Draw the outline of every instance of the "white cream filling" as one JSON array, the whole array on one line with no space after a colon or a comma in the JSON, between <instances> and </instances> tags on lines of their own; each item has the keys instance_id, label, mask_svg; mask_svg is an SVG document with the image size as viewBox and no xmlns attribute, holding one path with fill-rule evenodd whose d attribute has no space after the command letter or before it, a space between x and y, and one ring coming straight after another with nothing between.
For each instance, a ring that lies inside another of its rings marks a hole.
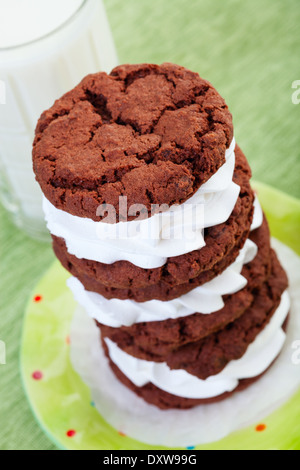
<instances>
[{"instance_id":1,"label":"white cream filling","mask_svg":"<svg viewBox=\"0 0 300 470\"><path fill-rule=\"evenodd\" d=\"M99 322L111 327L130 326L135 323L154 321L162 321L171 318L176 318L183 317L198 312L205 314L209 314L224 308L224 302L222 296L232 294L244 288L248 281L240 274L242 270L243 265L248 263L254 259L257 253L257 247L252 241L248 239L239 254L237 258L224 272L205 284L194 289L181 297L168 301L153 300L145 302L139 303L129 299L124 300L116 299L107 299L99 294L87 291L79 280L73 277L68 280L68 285L78 303L84 307L88 314Z\"/></svg>"},{"instance_id":2,"label":"white cream filling","mask_svg":"<svg viewBox=\"0 0 300 470\"><path fill-rule=\"evenodd\" d=\"M237 386L240 379L257 377L268 368L278 355L284 344L286 335L281 328L288 314L290 307L290 299L287 291L285 291L282 296L280 304L269 323L250 345L242 358L232 361L226 366L222 372L205 380L202 380L184 370L171 370L166 363L160 363L142 360L134 357L121 350L118 346L109 339L105 337L105 341L108 347L110 358L116 365L136 386L141 387L150 382L159 388L174 395L189 398L211 398L234 390Z\"/></svg>"},{"instance_id":3,"label":"white cream filling","mask_svg":"<svg viewBox=\"0 0 300 470\"><path fill-rule=\"evenodd\" d=\"M263 221L263 212L257 196L255 196L254 202L253 207L254 205L254 211L252 224L250 230L253 231L260 227L262 225Z\"/></svg>"},{"instance_id":4,"label":"white cream filling","mask_svg":"<svg viewBox=\"0 0 300 470\"><path fill-rule=\"evenodd\" d=\"M57 209L48 200L44 198L43 206L48 227L52 234L65 239L68 252L81 259L83 258L107 264L111 264L117 261L125 260L145 269L156 268L165 264L167 258L181 255L202 248L205 244L203 233L205 228L217 225L226 221L231 214L238 198L240 189L232 180L235 164L235 139L226 151L226 162L189 200L164 212L156 214L146 219L112 224L101 222L96 222L90 219L78 217Z\"/></svg>"}]
</instances>

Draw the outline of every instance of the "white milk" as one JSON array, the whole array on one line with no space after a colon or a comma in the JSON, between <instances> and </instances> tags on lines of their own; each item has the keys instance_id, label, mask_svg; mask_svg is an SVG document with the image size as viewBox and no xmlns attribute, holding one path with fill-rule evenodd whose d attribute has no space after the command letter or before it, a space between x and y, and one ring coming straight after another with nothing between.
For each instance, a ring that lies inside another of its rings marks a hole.
<instances>
[{"instance_id":1,"label":"white milk","mask_svg":"<svg viewBox=\"0 0 300 470\"><path fill-rule=\"evenodd\" d=\"M15 222L32 234L39 236L44 230L40 188L36 182L32 171L31 154L35 126L42 111L51 106L55 100L78 83L87 74L102 70L109 72L118 62L117 57L102 0L0 0L0 187L1 199L7 209L13 214Z\"/></svg>"}]
</instances>

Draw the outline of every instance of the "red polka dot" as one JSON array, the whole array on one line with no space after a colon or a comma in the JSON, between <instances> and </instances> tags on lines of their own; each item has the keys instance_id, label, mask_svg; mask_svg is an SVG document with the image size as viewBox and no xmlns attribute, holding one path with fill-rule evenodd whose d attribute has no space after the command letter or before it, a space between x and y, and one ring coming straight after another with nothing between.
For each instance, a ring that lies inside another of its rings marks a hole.
<instances>
[{"instance_id":1,"label":"red polka dot","mask_svg":"<svg viewBox=\"0 0 300 470\"><path fill-rule=\"evenodd\" d=\"M34 298L34 302L36 302L37 303L42 301L43 299L44 298L40 295L36 295Z\"/></svg>"},{"instance_id":2,"label":"red polka dot","mask_svg":"<svg viewBox=\"0 0 300 470\"><path fill-rule=\"evenodd\" d=\"M126 434L121 431L118 431L118 434L123 437L126 437Z\"/></svg>"},{"instance_id":3,"label":"red polka dot","mask_svg":"<svg viewBox=\"0 0 300 470\"><path fill-rule=\"evenodd\" d=\"M256 426L256 431L258 432L262 432L266 430L267 426L264 424L260 424Z\"/></svg>"},{"instance_id":4,"label":"red polka dot","mask_svg":"<svg viewBox=\"0 0 300 470\"><path fill-rule=\"evenodd\" d=\"M76 435L76 431L74 430L69 430L66 432L66 436L70 438L74 437Z\"/></svg>"},{"instance_id":5,"label":"red polka dot","mask_svg":"<svg viewBox=\"0 0 300 470\"><path fill-rule=\"evenodd\" d=\"M34 373L33 371L32 378L37 381L38 381L42 379L43 377L43 375L41 371L35 371Z\"/></svg>"}]
</instances>

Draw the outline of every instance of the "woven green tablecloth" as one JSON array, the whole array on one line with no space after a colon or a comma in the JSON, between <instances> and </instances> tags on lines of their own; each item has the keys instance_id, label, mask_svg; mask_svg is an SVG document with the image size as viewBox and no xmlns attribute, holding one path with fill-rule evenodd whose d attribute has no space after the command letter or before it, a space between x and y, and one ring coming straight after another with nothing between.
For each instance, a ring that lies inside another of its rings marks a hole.
<instances>
[{"instance_id":1,"label":"woven green tablecloth","mask_svg":"<svg viewBox=\"0 0 300 470\"><path fill-rule=\"evenodd\" d=\"M300 50L300 0L247 0L151 0L105 0L107 11L121 62L175 62L193 69L212 82L225 98L234 116L235 134L251 164L255 178L281 189L296 197L300 197L299 175L300 171L300 105L292 104L292 83L300 78L299 54ZM36 424L28 405L21 384L19 372L19 352L23 314L26 302L35 284L54 258L50 246L31 240L11 224L4 210L0 206L0 340L5 341L7 349L7 365L0 365L0 449L56 449Z\"/></svg>"}]
</instances>

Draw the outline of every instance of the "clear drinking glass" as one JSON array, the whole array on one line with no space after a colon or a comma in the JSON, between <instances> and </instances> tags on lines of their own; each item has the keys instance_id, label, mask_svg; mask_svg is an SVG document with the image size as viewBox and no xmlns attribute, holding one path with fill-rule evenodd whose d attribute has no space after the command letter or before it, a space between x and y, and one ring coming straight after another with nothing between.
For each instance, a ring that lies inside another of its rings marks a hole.
<instances>
[{"instance_id":1,"label":"clear drinking glass","mask_svg":"<svg viewBox=\"0 0 300 470\"><path fill-rule=\"evenodd\" d=\"M36 123L41 113L53 104L54 100L73 87L87 74L102 70L108 72L117 65L118 61L113 41L102 0L0 0L0 59L0 200L11 214L16 225L24 229L28 234L41 239L45 238L47 233L42 210L42 198L41 191L34 178L31 159L32 144ZM14 6L16 14L10 14ZM16 20L22 21L21 27ZM13 21L17 24L8 24Z\"/></svg>"}]
</instances>

